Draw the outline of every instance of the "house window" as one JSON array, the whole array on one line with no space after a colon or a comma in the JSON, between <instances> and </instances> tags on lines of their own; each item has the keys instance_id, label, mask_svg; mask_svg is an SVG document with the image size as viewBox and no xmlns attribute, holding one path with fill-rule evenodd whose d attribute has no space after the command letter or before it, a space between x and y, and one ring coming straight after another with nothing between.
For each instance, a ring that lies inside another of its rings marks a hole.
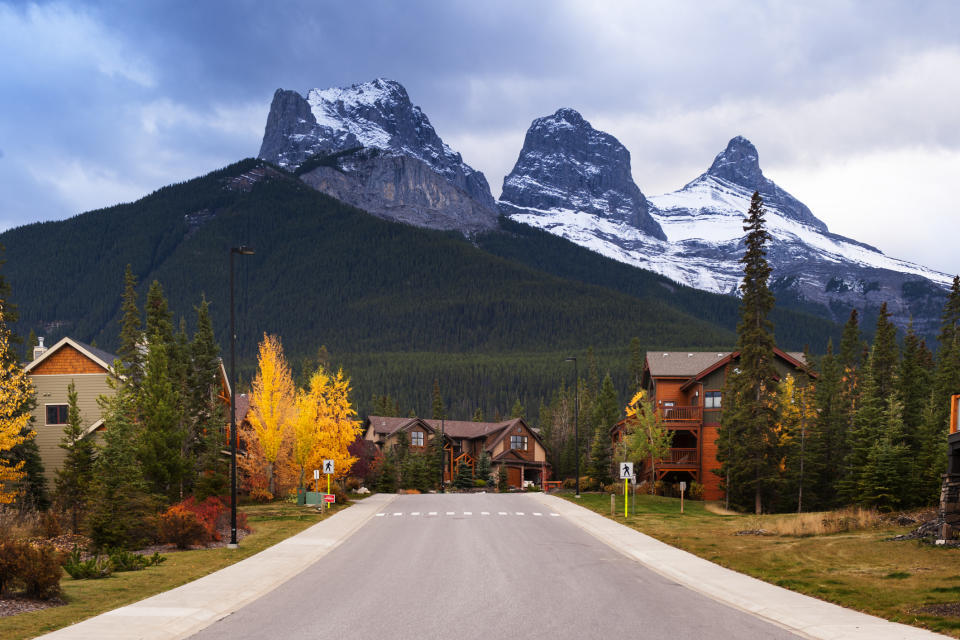
<instances>
[{"instance_id":1,"label":"house window","mask_svg":"<svg viewBox=\"0 0 960 640\"><path fill-rule=\"evenodd\" d=\"M721 391L706 391L704 395L704 409L719 409L722 405Z\"/></svg>"},{"instance_id":2,"label":"house window","mask_svg":"<svg viewBox=\"0 0 960 640\"><path fill-rule=\"evenodd\" d=\"M420 447L424 446L424 433L419 431L415 431L411 433L411 445Z\"/></svg>"},{"instance_id":3,"label":"house window","mask_svg":"<svg viewBox=\"0 0 960 640\"><path fill-rule=\"evenodd\" d=\"M46 425L64 425L68 423L68 405L64 404L62 405L46 405Z\"/></svg>"},{"instance_id":4,"label":"house window","mask_svg":"<svg viewBox=\"0 0 960 640\"><path fill-rule=\"evenodd\" d=\"M511 449L527 450L527 437L523 436L511 435Z\"/></svg>"}]
</instances>

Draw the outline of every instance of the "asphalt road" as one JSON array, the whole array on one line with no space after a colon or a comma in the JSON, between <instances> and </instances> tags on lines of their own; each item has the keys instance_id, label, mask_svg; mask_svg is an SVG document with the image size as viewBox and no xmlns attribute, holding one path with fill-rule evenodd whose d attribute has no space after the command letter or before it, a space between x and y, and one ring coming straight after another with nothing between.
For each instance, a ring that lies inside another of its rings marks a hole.
<instances>
[{"instance_id":1,"label":"asphalt road","mask_svg":"<svg viewBox=\"0 0 960 640\"><path fill-rule=\"evenodd\" d=\"M197 640L300 639L362 640L531 638L570 639L677 639L731 638L736 640L798 638L786 630L721 604L662 577L627 558L523 494L402 495L327 556L285 584L192 637Z\"/></svg>"}]
</instances>

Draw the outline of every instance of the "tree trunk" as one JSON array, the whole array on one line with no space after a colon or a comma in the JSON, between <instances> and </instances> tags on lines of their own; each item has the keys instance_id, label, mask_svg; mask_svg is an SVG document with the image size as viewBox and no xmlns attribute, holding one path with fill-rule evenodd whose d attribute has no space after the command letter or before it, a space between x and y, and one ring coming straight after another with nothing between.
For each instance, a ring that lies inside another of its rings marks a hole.
<instances>
[{"instance_id":1,"label":"tree trunk","mask_svg":"<svg viewBox=\"0 0 960 640\"><path fill-rule=\"evenodd\" d=\"M267 470L268 482L268 490L271 495L275 496L275 488L276 488L274 476L274 462L268 462L266 472Z\"/></svg>"}]
</instances>

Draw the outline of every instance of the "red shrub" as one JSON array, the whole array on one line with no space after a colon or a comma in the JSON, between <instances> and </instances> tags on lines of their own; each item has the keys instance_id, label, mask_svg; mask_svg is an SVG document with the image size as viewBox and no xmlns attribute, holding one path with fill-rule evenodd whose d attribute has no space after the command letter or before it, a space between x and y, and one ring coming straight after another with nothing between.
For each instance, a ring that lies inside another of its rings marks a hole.
<instances>
[{"instance_id":1,"label":"red shrub","mask_svg":"<svg viewBox=\"0 0 960 640\"><path fill-rule=\"evenodd\" d=\"M229 528L230 518L229 498L209 497L198 503L192 496L170 508L169 512L175 508L193 515L204 531L205 542L211 540L218 541L222 540L221 531ZM237 525L238 529L248 530L246 513L237 512Z\"/></svg>"},{"instance_id":2,"label":"red shrub","mask_svg":"<svg viewBox=\"0 0 960 640\"><path fill-rule=\"evenodd\" d=\"M180 504L171 506L161 517L160 524L161 539L166 542L173 542L178 548L187 549L192 545L203 544L209 541L210 537L206 528L196 513L186 508Z\"/></svg>"}]
</instances>

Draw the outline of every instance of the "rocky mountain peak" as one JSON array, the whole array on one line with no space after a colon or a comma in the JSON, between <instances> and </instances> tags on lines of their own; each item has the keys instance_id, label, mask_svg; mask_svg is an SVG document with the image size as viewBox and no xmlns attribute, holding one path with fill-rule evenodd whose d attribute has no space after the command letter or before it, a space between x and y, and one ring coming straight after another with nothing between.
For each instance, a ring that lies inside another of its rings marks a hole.
<instances>
[{"instance_id":1,"label":"rocky mountain peak","mask_svg":"<svg viewBox=\"0 0 960 640\"><path fill-rule=\"evenodd\" d=\"M390 79L378 78L371 81L343 87L310 90L305 98L295 91L277 89L272 103L259 156L289 170L295 170L311 157L345 154L351 158L351 166L339 161L338 171L363 176L366 206L387 218L392 207L406 207L403 220L414 224L424 202L431 202L424 226L440 228L459 228L458 212L469 208L471 219L483 219L482 227L496 226L497 207L485 177L464 162L462 156L444 143L423 111L413 103L403 85ZM488 214L481 214L456 194L428 197L401 186L414 173L421 175L410 161L389 162L388 158L406 158L421 163L442 178L440 182L427 178L424 183L443 190L443 180L462 192ZM378 183L387 178L387 165L405 175L397 175L393 189ZM452 217L438 227L445 214L445 201L461 203L447 212ZM390 201L391 195L402 192L413 198L403 203ZM356 154L361 149L376 150L377 154ZM463 230L472 230L479 225L470 223ZM381 193L380 204L376 206L377 193ZM341 184L340 193L350 193Z\"/></svg>"},{"instance_id":2,"label":"rocky mountain peak","mask_svg":"<svg viewBox=\"0 0 960 640\"><path fill-rule=\"evenodd\" d=\"M535 211L560 211L583 212L626 223L655 238L665 239L663 232L650 215L647 200L632 178L629 151L612 135L595 129L573 108L561 108L551 115L535 119L528 130L517 162L510 174L505 177L500 202L501 211L506 214Z\"/></svg>"},{"instance_id":3,"label":"rocky mountain peak","mask_svg":"<svg viewBox=\"0 0 960 640\"><path fill-rule=\"evenodd\" d=\"M764 178L759 163L757 148L747 139L742 136L737 136L730 140L725 150L717 155L707 173L740 185L749 186L760 183Z\"/></svg>"}]
</instances>

